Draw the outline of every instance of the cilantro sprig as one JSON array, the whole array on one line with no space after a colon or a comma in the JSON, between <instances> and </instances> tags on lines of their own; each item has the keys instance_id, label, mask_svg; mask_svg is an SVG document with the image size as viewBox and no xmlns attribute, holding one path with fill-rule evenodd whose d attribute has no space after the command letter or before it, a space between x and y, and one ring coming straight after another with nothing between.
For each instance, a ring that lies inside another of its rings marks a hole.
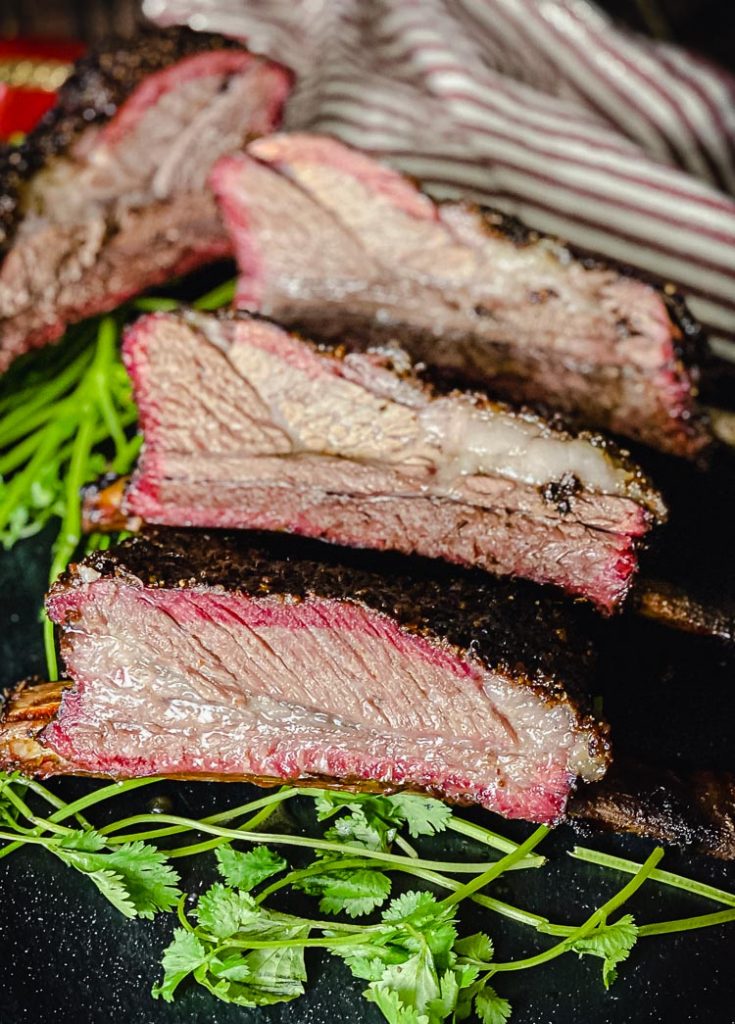
<instances>
[{"instance_id":1,"label":"cilantro sprig","mask_svg":"<svg viewBox=\"0 0 735 1024\"><path fill-rule=\"evenodd\" d=\"M542 869L546 859L536 852L549 830L539 827L520 843L467 821L441 802L410 794L378 796L288 787L201 819L146 812L95 827L87 818L103 803L158 781L140 779L101 787L68 804L36 780L0 774L0 859L27 844L40 846L83 875L127 918L175 911L179 924L161 958L162 973L152 995L170 1002L188 985L200 985L218 999L248 1008L297 999L307 986L310 949L336 957L364 984L363 993L390 1024L437 1024L467 1020L503 1024L513 1015L502 988L503 974L533 969L565 955L598 959L604 988L608 988L640 939L735 922L735 894L659 868L663 851L656 847L643 864L576 846L570 856L630 879L580 923L556 923L530 910L505 903L487 892L507 871ZM642 886L656 882L717 903L725 909L680 919L639 924L625 906ZM490 930L465 934L462 909L467 900L534 930L543 948L531 955L509 960L497 958ZM482 850L503 855L487 861L440 861L425 856L420 847L425 840L451 830L468 837ZM182 890L172 861L207 856L217 878L195 901ZM314 808L311 833L263 830L279 809L295 799ZM295 891L314 899L315 917L284 912L277 904ZM34 807L41 802L50 810L45 816Z\"/></svg>"}]
</instances>

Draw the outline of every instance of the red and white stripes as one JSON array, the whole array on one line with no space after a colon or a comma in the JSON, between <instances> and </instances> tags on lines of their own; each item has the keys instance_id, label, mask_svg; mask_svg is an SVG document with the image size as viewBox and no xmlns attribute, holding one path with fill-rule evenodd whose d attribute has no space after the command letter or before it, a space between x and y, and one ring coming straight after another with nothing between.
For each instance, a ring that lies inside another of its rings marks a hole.
<instances>
[{"instance_id":1,"label":"red and white stripes","mask_svg":"<svg viewBox=\"0 0 735 1024\"><path fill-rule=\"evenodd\" d=\"M287 127L327 132L385 159L419 179L435 196L469 195L583 247L672 280L687 294L692 310L703 321L719 353L735 358L735 79L678 48L633 36L614 27L604 13L582 0L247 0L146 0L145 11L161 21L188 21L195 28L217 30L244 37L251 48L289 64L298 74L298 85L287 111Z\"/></svg>"}]
</instances>

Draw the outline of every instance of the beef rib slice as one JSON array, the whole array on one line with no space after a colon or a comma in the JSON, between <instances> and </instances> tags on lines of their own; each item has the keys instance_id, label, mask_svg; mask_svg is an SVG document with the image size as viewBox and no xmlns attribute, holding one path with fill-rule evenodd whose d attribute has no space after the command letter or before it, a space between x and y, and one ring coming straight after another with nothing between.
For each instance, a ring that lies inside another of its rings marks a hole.
<instances>
[{"instance_id":1,"label":"beef rib slice","mask_svg":"<svg viewBox=\"0 0 735 1024\"><path fill-rule=\"evenodd\" d=\"M285 134L255 140L244 153L223 158L214 168L211 180L233 240L241 272L238 304L323 339L359 344L400 340L415 358L491 390L497 397L540 405L576 418L583 425L610 431L679 455L694 456L709 444L710 431L695 405L697 326L669 287L659 288L599 259L576 257L564 243L541 236L500 215L458 202L436 204L400 175L336 140L320 136Z\"/></svg>"},{"instance_id":2,"label":"beef rib slice","mask_svg":"<svg viewBox=\"0 0 735 1024\"><path fill-rule=\"evenodd\" d=\"M68 324L112 308L130 296L210 261L231 255L231 247L206 180L216 159L239 149L247 140L276 128L290 85L290 74L279 65L249 53L240 45L221 37L183 29L149 30L131 42L112 44L83 58L60 90L57 104L19 147L7 147L0 155L0 254L0 371L25 350L59 338Z\"/></svg>"},{"instance_id":3,"label":"beef rib slice","mask_svg":"<svg viewBox=\"0 0 735 1024\"><path fill-rule=\"evenodd\" d=\"M638 544L664 510L660 497L638 469L597 436L570 434L529 413L517 413L474 392L438 392L417 374L405 353L396 348L355 352L315 345L270 322L243 314L219 316L187 312L143 316L127 333L123 354L133 381L145 442L139 464L122 502L125 516L163 525L238 528L287 531L344 545L414 553L558 586L609 611L623 600L635 574Z\"/></svg>"},{"instance_id":4,"label":"beef rib slice","mask_svg":"<svg viewBox=\"0 0 735 1024\"><path fill-rule=\"evenodd\" d=\"M46 690L35 702L32 689L0 729L0 764L33 767L42 774L82 773L123 778L153 775L278 783L291 781L428 792L453 801L476 803L508 816L546 822L559 820L575 782L601 778L609 758L606 728L590 716L583 694L592 669L590 645L575 629L566 609L527 584L513 587L477 573L447 569L434 562L354 552L293 537L161 530L133 537L112 551L94 554L72 567L52 588L46 608L62 632L61 650L72 685L59 700Z\"/></svg>"}]
</instances>

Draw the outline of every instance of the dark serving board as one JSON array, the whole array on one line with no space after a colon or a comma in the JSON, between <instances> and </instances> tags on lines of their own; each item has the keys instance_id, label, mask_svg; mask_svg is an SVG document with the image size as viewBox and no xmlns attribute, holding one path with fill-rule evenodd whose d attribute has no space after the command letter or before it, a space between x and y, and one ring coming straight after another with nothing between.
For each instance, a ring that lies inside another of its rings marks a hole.
<instances>
[{"instance_id":1,"label":"dark serving board","mask_svg":"<svg viewBox=\"0 0 735 1024\"><path fill-rule=\"evenodd\" d=\"M172 915L161 915L153 922L125 920L80 876L41 851L29 849L0 862L0 1024L230 1024L236 1022L292 1024L379 1023L382 1015L359 995L364 986L334 959L309 955L310 984L303 999L269 1009L249 1010L222 1004L197 987L185 988L172 1006L152 999L148 993L159 972L157 965L175 923ZM599 634L602 656L598 687L618 745L647 759L735 768L731 726L735 718L734 654L720 645L679 635L629 616L599 623L589 622ZM538 970L499 976L496 987L514 1003L513 1024L733 1024L735 1017L734 925L686 934L641 940L609 993L602 988L599 961L566 956ZM731 459L726 458L708 474L664 464L654 467L674 506L674 521L645 561L669 568L722 596L735 588L735 545L732 540L735 476ZM580 837L564 826L544 845L552 864L539 871L518 872L498 881L491 892L562 922L577 923L624 881L619 875L571 861L565 853L576 841L643 860L651 845L628 837L600 836ZM45 585L49 535L27 541L0 557L0 629L2 686L43 668L38 610ZM153 796L164 794L174 812L197 817L245 800L252 787L208 784L164 784L112 802L114 818L145 810ZM640 921L685 916L720 908L649 882L629 906ZM484 928L493 936L501 958L528 955L544 946L534 933L474 907L464 918L468 929ZM735 867L671 850L662 865L735 891ZM196 892L213 880L213 857L178 862L186 890ZM436 849L461 858L470 849L459 837L438 837ZM282 825L295 830L307 827L307 808L296 806ZM63 795L80 793L90 783L68 780L56 783ZM500 829L522 837L529 830L526 825L495 822ZM283 910L300 907L287 896ZM477 821L490 818L475 811Z\"/></svg>"}]
</instances>

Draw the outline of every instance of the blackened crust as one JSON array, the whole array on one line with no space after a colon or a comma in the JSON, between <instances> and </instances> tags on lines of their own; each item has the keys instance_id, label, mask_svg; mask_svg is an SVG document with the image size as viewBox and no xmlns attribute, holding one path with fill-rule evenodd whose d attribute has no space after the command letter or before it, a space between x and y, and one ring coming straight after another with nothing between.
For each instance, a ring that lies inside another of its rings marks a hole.
<instances>
[{"instance_id":1,"label":"blackened crust","mask_svg":"<svg viewBox=\"0 0 735 1024\"><path fill-rule=\"evenodd\" d=\"M602 781L581 788L571 797L566 814L572 821L616 832L628 832L661 842L689 846L700 852L726 860L735 860L735 775L722 772L697 771L685 774L644 765L634 761L618 760Z\"/></svg>"},{"instance_id":2,"label":"blackened crust","mask_svg":"<svg viewBox=\"0 0 735 1024\"><path fill-rule=\"evenodd\" d=\"M550 236L529 227L517 218L486 207L474 207L481 213L490 232L508 238L518 247L533 245L543 238L553 243L560 258L575 259L587 269L612 269L621 275L645 282L657 291L664 302L671 321L679 330L680 336L674 336L674 349L677 357L682 360L696 381L699 367L707 356L706 340L702 326L690 312L683 295L673 284L652 273L631 266L621 261L602 256L571 244L554 236Z\"/></svg>"},{"instance_id":3,"label":"blackened crust","mask_svg":"<svg viewBox=\"0 0 735 1024\"><path fill-rule=\"evenodd\" d=\"M0 256L4 255L11 243L21 215L23 185L52 158L64 152L90 125L105 122L113 117L118 108L147 76L189 56L199 53L224 49L242 49L241 44L220 35L194 32L187 28L160 29L152 27L139 30L134 40L113 39L91 51L78 61L72 74L60 88L56 104L42 119L20 146L0 149Z\"/></svg>"},{"instance_id":4,"label":"blackened crust","mask_svg":"<svg viewBox=\"0 0 735 1024\"><path fill-rule=\"evenodd\" d=\"M589 716L588 689L595 658L592 645L575 624L568 602L550 598L533 584L500 582L481 572L446 567L431 560L347 549L290 535L147 528L145 532L130 538L112 550L90 554L81 565L73 565L53 587L52 594L83 584L90 568L104 577L122 577L134 585L170 588L218 587L251 595L277 595L291 602L313 597L355 602L392 617L404 629L450 647L462 655L469 655L531 688L550 703L569 703L581 722L593 728L596 754L608 749L607 728Z\"/></svg>"}]
</instances>

